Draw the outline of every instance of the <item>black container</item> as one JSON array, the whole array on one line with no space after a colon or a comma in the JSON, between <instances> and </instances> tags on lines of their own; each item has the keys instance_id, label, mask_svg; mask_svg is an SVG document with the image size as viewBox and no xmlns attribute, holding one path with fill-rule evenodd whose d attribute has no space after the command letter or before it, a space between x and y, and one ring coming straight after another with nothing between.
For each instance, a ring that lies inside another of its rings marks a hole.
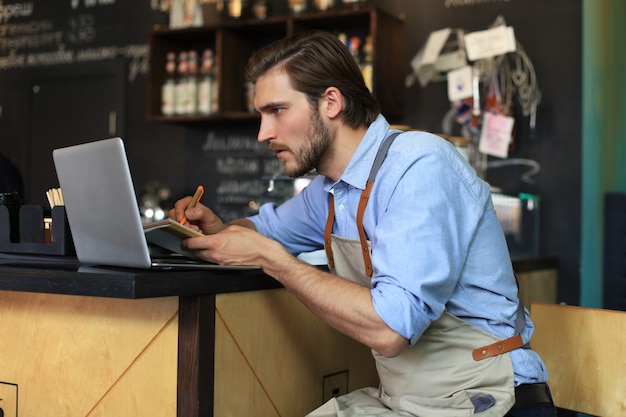
<instances>
[{"instance_id":1,"label":"black container","mask_svg":"<svg viewBox=\"0 0 626 417\"><path fill-rule=\"evenodd\" d=\"M7 205L0 205L0 252L20 254L65 255L74 255L75 251L64 206L56 206L51 209L51 228L49 242L47 242L43 208L38 205L23 205L17 209L19 213L16 217L19 227L9 227L9 223L13 221ZM15 241L9 237L9 229L18 231L20 237Z\"/></svg>"},{"instance_id":2,"label":"black container","mask_svg":"<svg viewBox=\"0 0 626 417\"><path fill-rule=\"evenodd\" d=\"M15 243L19 242L19 213L22 202L20 195L14 192L12 193L0 193L0 206L4 206L7 208L9 216L8 227L9 241ZM2 230L0 233L6 234L6 230ZM4 224L0 227L4 228L8 225Z\"/></svg>"}]
</instances>

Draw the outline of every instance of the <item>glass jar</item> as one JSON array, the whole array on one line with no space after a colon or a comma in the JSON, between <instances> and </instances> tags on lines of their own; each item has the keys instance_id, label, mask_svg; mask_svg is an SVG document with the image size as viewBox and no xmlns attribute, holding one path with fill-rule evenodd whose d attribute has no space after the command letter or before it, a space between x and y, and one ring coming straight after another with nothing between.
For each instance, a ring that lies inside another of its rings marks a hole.
<instances>
[{"instance_id":1,"label":"glass jar","mask_svg":"<svg viewBox=\"0 0 626 417\"><path fill-rule=\"evenodd\" d=\"M260 19L264 19L269 16L268 15L268 8L267 1L265 0L254 0L252 6L252 14L255 18Z\"/></svg>"},{"instance_id":2,"label":"glass jar","mask_svg":"<svg viewBox=\"0 0 626 417\"><path fill-rule=\"evenodd\" d=\"M248 18L248 0L229 0L228 2L227 13L229 18L233 19Z\"/></svg>"},{"instance_id":3,"label":"glass jar","mask_svg":"<svg viewBox=\"0 0 626 417\"><path fill-rule=\"evenodd\" d=\"M314 0L314 5L316 10L324 11L332 9L334 4L334 0Z\"/></svg>"},{"instance_id":4,"label":"glass jar","mask_svg":"<svg viewBox=\"0 0 626 417\"><path fill-rule=\"evenodd\" d=\"M306 11L306 0L288 0L288 4L290 12L293 14L298 14L303 12Z\"/></svg>"}]
</instances>

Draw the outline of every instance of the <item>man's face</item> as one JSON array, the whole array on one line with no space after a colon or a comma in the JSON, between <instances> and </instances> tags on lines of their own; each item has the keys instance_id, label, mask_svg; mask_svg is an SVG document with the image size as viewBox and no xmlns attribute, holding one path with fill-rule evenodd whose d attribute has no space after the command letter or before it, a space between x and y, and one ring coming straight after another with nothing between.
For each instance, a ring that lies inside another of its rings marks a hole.
<instances>
[{"instance_id":1,"label":"man's face","mask_svg":"<svg viewBox=\"0 0 626 417\"><path fill-rule=\"evenodd\" d=\"M259 142L267 142L269 149L276 153L277 157L282 160L286 174L292 177L302 176L318 166L330 147L331 135L317 107L311 108L306 95L293 89L286 73L278 69L272 69L256 81L254 106L260 111L262 118L258 138Z\"/></svg>"}]
</instances>

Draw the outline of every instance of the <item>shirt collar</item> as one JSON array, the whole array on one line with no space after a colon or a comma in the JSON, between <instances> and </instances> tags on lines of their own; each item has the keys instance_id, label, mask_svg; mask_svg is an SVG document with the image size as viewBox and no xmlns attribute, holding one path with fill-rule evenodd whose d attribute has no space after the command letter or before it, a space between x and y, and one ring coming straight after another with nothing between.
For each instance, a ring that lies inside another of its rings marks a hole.
<instances>
[{"instance_id":1,"label":"shirt collar","mask_svg":"<svg viewBox=\"0 0 626 417\"><path fill-rule=\"evenodd\" d=\"M380 146L389 133L390 126L385 117L379 114L376 120L371 124L337 183L342 182L359 189L364 189L371 169ZM326 177L325 182L325 190L330 191L336 183Z\"/></svg>"}]
</instances>

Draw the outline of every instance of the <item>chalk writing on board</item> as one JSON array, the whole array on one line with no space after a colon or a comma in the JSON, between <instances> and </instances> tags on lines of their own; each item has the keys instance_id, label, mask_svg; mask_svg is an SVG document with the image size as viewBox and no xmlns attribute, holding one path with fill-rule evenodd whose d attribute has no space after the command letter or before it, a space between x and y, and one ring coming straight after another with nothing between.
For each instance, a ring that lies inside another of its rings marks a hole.
<instances>
[{"instance_id":1,"label":"chalk writing on board","mask_svg":"<svg viewBox=\"0 0 626 417\"><path fill-rule=\"evenodd\" d=\"M227 157L225 158L218 158L216 161L216 171L221 174L238 175L246 175L244 174L254 175L259 174L261 167L261 161L255 158L255 159L239 157Z\"/></svg>"},{"instance_id":2,"label":"chalk writing on board","mask_svg":"<svg viewBox=\"0 0 626 417\"><path fill-rule=\"evenodd\" d=\"M0 22L7 22L11 19L15 17L26 17L31 16L34 10L34 6L33 2L27 2L25 3L17 3L5 5L0 4Z\"/></svg>"},{"instance_id":3,"label":"chalk writing on board","mask_svg":"<svg viewBox=\"0 0 626 417\"><path fill-rule=\"evenodd\" d=\"M128 81L133 82L139 74L147 74L149 67L148 59L149 49L148 44L130 45L90 46L97 38L97 24L95 16L89 13L80 13L71 15L64 30L57 28L53 19L43 19L14 23L8 21L14 18L27 18L33 15L35 5L31 2L8 5L0 5L0 55L0 71L33 67L59 65L66 65L84 62L113 60L122 57L128 59ZM113 5L117 0L71 0L72 9L77 9L81 4L92 10L96 7Z\"/></svg>"},{"instance_id":4,"label":"chalk writing on board","mask_svg":"<svg viewBox=\"0 0 626 417\"><path fill-rule=\"evenodd\" d=\"M255 137L237 134L228 134L224 136L218 136L214 131L210 131L207 135L206 139L202 145L202 151L207 152L241 151L272 154L267 149L265 145L258 142Z\"/></svg>"},{"instance_id":5,"label":"chalk writing on board","mask_svg":"<svg viewBox=\"0 0 626 417\"><path fill-rule=\"evenodd\" d=\"M264 159L263 164L262 174L265 176L275 176L282 175L284 171L283 164L278 158L274 157L270 159Z\"/></svg>"},{"instance_id":6,"label":"chalk writing on board","mask_svg":"<svg viewBox=\"0 0 626 417\"><path fill-rule=\"evenodd\" d=\"M84 2L85 7L107 6L110 5L114 4L116 0L83 0ZM71 5L73 9L76 9L80 4L80 0L71 0Z\"/></svg>"},{"instance_id":7,"label":"chalk writing on board","mask_svg":"<svg viewBox=\"0 0 626 417\"><path fill-rule=\"evenodd\" d=\"M264 189L263 181L260 179L245 179L241 180L233 179L224 179L217 185L216 192L218 198L218 202L225 203L225 202L234 203L247 203L250 198L256 198L262 194ZM225 201L231 199L234 201Z\"/></svg>"},{"instance_id":8,"label":"chalk writing on board","mask_svg":"<svg viewBox=\"0 0 626 417\"><path fill-rule=\"evenodd\" d=\"M457 7L470 6L474 6L487 3L493 3L510 2L514 0L444 0L444 7L448 8Z\"/></svg>"},{"instance_id":9,"label":"chalk writing on board","mask_svg":"<svg viewBox=\"0 0 626 417\"><path fill-rule=\"evenodd\" d=\"M0 25L0 50L5 51L18 51L22 49L28 49L62 45L63 32L59 30L54 31L54 23L50 20L38 20L24 23L10 24L4 24Z\"/></svg>"},{"instance_id":10,"label":"chalk writing on board","mask_svg":"<svg viewBox=\"0 0 626 417\"><path fill-rule=\"evenodd\" d=\"M96 37L95 18L89 14L80 14L70 18L68 24L67 37L70 42L76 44L92 42Z\"/></svg>"},{"instance_id":11,"label":"chalk writing on board","mask_svg":"<svg viewBox=\"0 0 626 417\"><path fill-rule=\"evenodd\" d=\"M26 67L47 66L51 65L68 64L83 62L112 60L118 57L130 58L128 80L133 82L139 74L143 74L147 73L148 67L148 55L149 47L146 43L145 45L111 46L73 50L60 46L56 51L21 54L16 54L12 51L6 56L0 57L0 70L14 69Z\"/></svg>"}]
</instances>

